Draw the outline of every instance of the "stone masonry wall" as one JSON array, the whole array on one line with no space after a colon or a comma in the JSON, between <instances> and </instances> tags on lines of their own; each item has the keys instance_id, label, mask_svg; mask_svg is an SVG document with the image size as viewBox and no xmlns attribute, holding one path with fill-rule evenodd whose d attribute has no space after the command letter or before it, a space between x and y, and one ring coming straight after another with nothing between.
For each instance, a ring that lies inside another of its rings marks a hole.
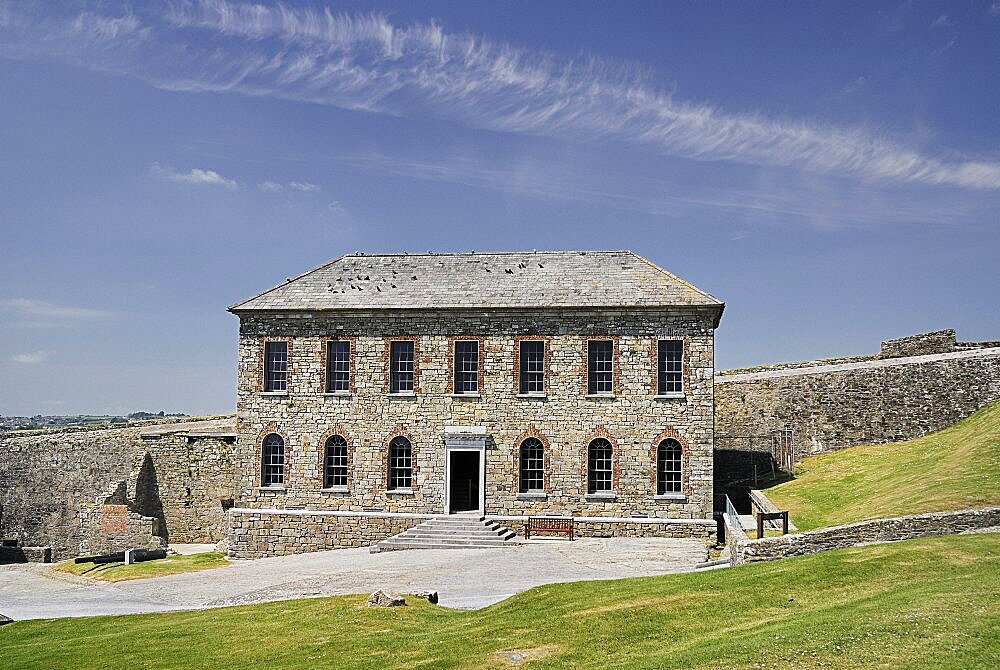
<instances>
[{"instance_id":1,"label":"stone masonry wall","mask_svg":"<svg viewBox=\"0 0 1000 670\"><path fill-rule=\"evenodd\" d=\"M78 512L81 539L79 547L79 555L91 555L122 551L132 548L156 549L165 547L166 543L161 535L160 523L158 519L141 515L128 509L123 505L84 505Z\"/></svg>"},{"instance_id":2,"label":"stone masonry wall","mask_svg":"<svg viewBox=\"0 0 1000 670\"><path fill-rule=\"evenodd\" d=\"M955 343L953 334L936 333L886 342L880 355L834 363L824 361L806 362L794 367L782 365L721 372L716 377L716 434L721 435L764 435L777 428L792 428L796 448L803 454L822 452L860 444L905 440L945 428L1000 397L1000 347L980 347L973 343ZM899 356L906 353L937 349L937 353Z\"/></svg>"},{"instance_id":3,"label":"stone masonry wall","mask_svg":"<svg viewBox=\"0 0 1000 670\"><path fill-rule=\"evenodd\" d=\"M430 519L433 515L407 514L385 514L369 512L335 512L296 510L261 510L238 508L229 512L229 557L247 559L371 545ZM717 524L711 520L663 520L576 518L573 523L576 537L657 537L714 539ZM487 517L496 520L522 537L525 523L524 517Z\"/></svg>"},{"instance_id":4,"label":"stone masonry wall","mask_svg":"<svg viewBox=\"0 0 1000 670\"><path fill-rule=\"evenodd\" d=\"M234 498L234 474L231 462L232 437L190 437L183 433L192 423L166 425L164 434L152 439L141 437L150 427L135 427L88 431L55 431L24 436L0 435L0 537L17 537L22 545L51 545L55 561L78 555L82 544L100 539L88 536L88 531L101 526L85 523L88 508L106 503L128 505L140 516L156 517L162 524L157 530L172 542L219 541L225 534L225 511L220 500Z\"/></svg>"},{"instance_id":5,"label":"stone masonry wall","mask_svg":"<svg viewBox=\"0 0 1000 670\"><path fill-rule=\"evenodd\" d=\"M486 514L519 516L550 512L582 516L626 517L639 512L653 517L710 518L712 506L713 376L713 317L709 311L685 310L529 310L504 312L462 311L242 316L238 392L239 506L257 508L444 513L445 449L442 434L446 426L474 426L486 428ZM518 397L515 387L515 338L545 339L547 346L547 396ZM612 338L618 365L614 397L588 397L584 388L587 338ZM678 397L654 398L656 338L684 339L686 392ZM477 397L451 396L451 347L455 338L481 338L481 388ZM389 339L417 338L417 392L411 397L388 396L386 366ZM682 495L657 497L654 490L655 445L665 436L676 437L685 447L685 486ZM597 435L610 439L615 447L614 496L602 497L586 495L586 446ZM517 447L526 436L538 436L546 445L547 483L544 495L518 495ZM323 351L329 338L353 341L353 392L345 395L323 394ZM399 433L408 436L414 447L414 484L410 493L386 492L385 456L390 439ZM325 437L337 433L347 439L351 452L348 492L322 491L321 454ZM261 393L263 342L276 339L290 341L288 393ZM263 437L274 431L286 440L286 483L281 490L260 489L260 448Z\"/></svg>"},{"instance_id":6,"label":"stone masonry wall","mask_svg":"<svg viewBox=\"0 0 1000 670\"><path fill-rule=\"evenodd\" d=\"M947 512L931 513L865 521L783 536L749 540L742 532L734 531L727 516L727 540L733 565L773 560L872 543L897 541L929 536L953 534L1000 526L1000 507Z\"/></svg>"},{"instance_id":7,"label":"stone masonry wall","mask_svg":"<svg viewBox=\"0 0 1000 670\"><path fill-rule=\"evenodd\" d=\"M427 520L430 516L416 515L383 516L370 514L338 514L287 510L278 512L243 509L232 509L229 515L229 557L239 559L249 559L352 547L368 546L402 532Z\"/></svg>"}]
</instances>

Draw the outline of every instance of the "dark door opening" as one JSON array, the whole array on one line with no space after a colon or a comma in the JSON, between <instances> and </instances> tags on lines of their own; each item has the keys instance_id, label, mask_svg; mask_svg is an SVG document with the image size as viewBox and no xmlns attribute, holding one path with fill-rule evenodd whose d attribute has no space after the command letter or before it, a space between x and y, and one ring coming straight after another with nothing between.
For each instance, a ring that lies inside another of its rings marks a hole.
<instances>
[{"instance_id":1,"label":"dark door opening","mask_svg":"<svg viewBox=\"0 0 1000 670\"><path fill-rule=\"evenodd\" d=\"M480 453L472 451L451 451L450 456L449 513L479 510L479 463Z\"/></svg>"}]
</instances>

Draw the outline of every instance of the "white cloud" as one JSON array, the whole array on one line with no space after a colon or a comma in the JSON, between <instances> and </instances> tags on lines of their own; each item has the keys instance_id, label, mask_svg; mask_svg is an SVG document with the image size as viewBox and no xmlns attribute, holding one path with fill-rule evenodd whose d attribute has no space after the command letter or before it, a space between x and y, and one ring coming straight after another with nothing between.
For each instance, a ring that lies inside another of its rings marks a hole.
<instances>
[{"instance_id":1,"label":"white cloud","mask_svg":"<svg viewBox=\"0 0 1000 670\"><path fill-rule=\"evenodd\" d=\"M935 19L931 24L930 28L944 28L957 26L958 22L950 18L946 15L942 14Z\"/></svg>"},{"instance_id":2,"label":"white cloud","mask_svg":"<svg viewBox=\"0 0 1000 670\"><path fill-rule=\"evenodd\" d=\"M101 310L80 307L62 306L39 300L24 298L17 298L0 301L0 308L11 310L23 316L62 319L85 319L105 316L109 313Z\"/></svg>"},{"instance_id":3,"label":"white cloud","mask_svg":"<svg viewBox=\"0 0 1000 670\"><path fill-rule=\"evenodd\" d=\"M319 186L313 183L305 182L291 181L289 183L289 187L295 190L302 192L314 192L319 190Z\"/></svg>"},{"instance_id":4,"label":"white cloud","mask_svg":"<svg viewBox=\"0 0 1000 670\"><path fill-rule=\"evenodd\" d=\"M447 34L435 23L398 26L378 15L348 16L320 10L237 4L218 0L173 5L168 20L178 29L203 31L243 41L243 50L230 52L226 66L195 80L161 80L161 85L187 90L233 91L399 114L416 107L481 128L578 140L620 140L695 159L797 167L809 171L888 180L1000 190L1000 163L974 160L956 161L924 155L899 143L861 129L727 112L711 106L684 102L654 87L634 69L589 58L570 61L469 35Z\"/></svg>"},{"instance_id":5,"label":"white cloud","mask_svg":"<svg viewBox=\"0 0 1000 670\"><path fill-rule=\"evenodd\" d=\"M272 181L265 181L258 184L257 187L260 191L267 193L277 193L283 191L284 187L279 183Z\"/></svg>"},{"instance_id":6,"label":"white cloud","mask_svg":"<svg viewBox=\"0 0 1000 670\"><path fill-rule=\"evenodd\" d=\"M11 357L11 361L21 364L37 364L47 361L51 352L43 351L39 350L34 352L20 354L16 354Z\"/></svg>"},{"instance_id":7,"label":"white cloud","mask_svg":"<svg viewBox=\"0 0 1000 670\"><path fill-rule=\"evenodd\" d=\"M139 21L135 16L130 14L120 17L107 17L88 12L83 12L72 22L72 29L77 37L97 43L113 43L125 40L139 40L146 39L149 35L150 31L148 27L142 27Z\"/></svg>"},{"instance_id":8,"label":"white cloud","mask_svg":"<svg viewBox=\"0 0 1000 670\"><path fill-rule=\"evenodd\" d=\"M174 182L221 186L230 190L237 190L240 186L236 181L225 177L213 170L194 168L187 172L180 172L171 167L164 167L155 162L151 167L151 172L159 178Z\"/></svg>"},{"instance_id":9,"label":"white cloud","mask_svg":"<svg viewBox=\"0 0 1000 670\"><path fill-rule=\"evenodd\" d=\"M764 166L788 166L800 171L870 180L1000 190L1000 163L993 159L957 158L944 148L939 154L917 149L886 134L860 128L723 110L716 106L685 101L653 84L642 68L605 61L593 56L565 58L467 34L448 33L435 23L395 24L382 15L337 15L329 9L302 9L283 5L240 4L223 0L193 0L171 4L164 15L143 14L143 20L156 25L154 37L137 45L110 28L97 31L106 38L100 49L71 41L53 44L51 27L42 20L25 29L0 34L0 52L60 58L85 67L135 76L163 89L202 92L228 92L301 101L396 115L427 114L478 128L579 142L628 143L672 156ZM208 170L193 170L187 173L167 172L176 180L236 187L236 183ZM116 52L107 44L122 43Z\"/></svg>"}]
</instances>

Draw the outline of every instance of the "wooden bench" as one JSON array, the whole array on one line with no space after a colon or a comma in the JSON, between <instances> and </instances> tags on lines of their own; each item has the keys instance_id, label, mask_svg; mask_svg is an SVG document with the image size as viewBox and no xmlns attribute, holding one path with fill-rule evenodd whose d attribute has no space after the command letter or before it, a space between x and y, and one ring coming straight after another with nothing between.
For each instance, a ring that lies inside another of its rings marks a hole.
<instances>
[{"instance_id":1,"label":"wooden bench","mask_svg":"<svg viewBox=\"0 0 1000 670\"><path fill-rule=\"evenodd\" d=\"M525 539L530 539L531 533L549 533L567 535L570 540L574 540L574 521L572 517L529 516L525 528Z\"/></svg>"}]
</instances>

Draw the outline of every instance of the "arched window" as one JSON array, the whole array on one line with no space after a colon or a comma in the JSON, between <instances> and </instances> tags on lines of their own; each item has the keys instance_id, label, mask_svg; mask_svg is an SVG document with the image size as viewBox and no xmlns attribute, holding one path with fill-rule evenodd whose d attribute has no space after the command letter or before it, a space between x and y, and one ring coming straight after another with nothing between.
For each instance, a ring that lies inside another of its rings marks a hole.
<instances>
[{"instance_id":1,"label":"arched window","mask_svg":"<svg viewBox=\"0 0 1000 670\"><path fill-rule=\"evenodd\" d=\"M344 437L336 434L327 439L325 446L324 461L323 488L346 488L348 484L348 444Z\"/></svg>"},{"instance_id":2,"label":"arched window","mask_svg":"<svg viewBox=\"0 0 1000 670\"><path fill-rule=\"evenodd\" d=\"M389 448L388 471L388 490L403 489L408 489L412 487L412 446L408 439L402 436L396 436L390 443Z\"/></svg>"},{"instance_id":3,"label":"arched window","mask_svg":"<svg viewBox=\"0 0 1000 670\"><path fill-rule=\"evenodd\" d=\"M660 442L657 449L656 476L656 491L657 495L682 492L682 446L677 440L669 438Z\"/></svg>"},{"instance_id":4,"label":"arched window","mask_svg":"<svg viewBox=\"0 0 1000 670\"><path fill-rule=\"evenodd\" d=\"M541 441L533 437L529 437L521 442L519 453L519 481L521 493L544 492L544 447Z\"/></svg>"},{"instance_id":5,"label":"arched window","mask_svg":"<svg viewBox=\"0 0 1000 670\"><path fill-rule=\"evenodd\" d=\"M588 449L588 494L612 492L613 445L607 439L597 438L590 443Z\"/></svg>"},{"instance_id":6,"label":"arched window","mask_svg":"<svg viewBox=\"0 0 1000 670\"><path fill-rule=\"evenodd\" d=\"M271 433L264 438L262 446L262 459L261 486L266 487L270 486L279 487L284 484L284 441L281 436Z\"/></svg>"}]
</instances>

